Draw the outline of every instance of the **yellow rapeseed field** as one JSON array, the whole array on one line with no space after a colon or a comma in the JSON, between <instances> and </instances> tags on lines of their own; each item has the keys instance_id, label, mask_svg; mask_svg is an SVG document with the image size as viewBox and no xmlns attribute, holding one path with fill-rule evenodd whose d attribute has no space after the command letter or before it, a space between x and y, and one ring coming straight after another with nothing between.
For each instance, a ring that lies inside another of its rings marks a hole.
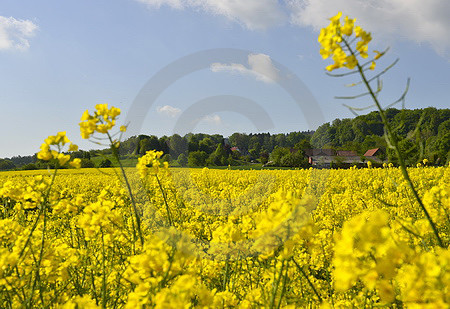
<instances>
[{"instance_id":1,"label":"yellow rapeseed field","mask_svg":"<svg viewBox=\"0 0 450 309\"><path fill-rule=\"evenodd\" d=\"M437 246L430 227L411 197L398 168L346 170L247 171L196 169L170 169L161 165L155 167L125 170L142 223L143 245L136 234L132 206L126 188L114 169L60 170L51 186L52 174L46 171L0 173L0 200L2 204L0 238L0 308L61 306L69 308L116 307L137 308L141 306L164 308L203 307L314 307L318 306L353 307L395 306L445 308L450 299L450 251ZM449 167L426 167L410 169L411 176L445 243L449 243L450 210Z\"/></svg>"},{"instance_id":2,"label":"yellow rapeseed field","mask_svg":"<svg viewBox=\"0 0 450 309\"><path fill-rule=\"evenodd\" d=\"M79 169L0 173L0 308L233 308L379 308L448 308L450 301L450 167L429 167L425 165L407 169L402 162L398 168L387 164L382 168L335 170L251 170L171 169L167 163L160 163L161 152L150 151L138 160L137 168ZM332 56L334 63L326 68L331 71L341 68L358 69L370 90L364 71L375 69L375 61L385 53L376 52L374 60L360 66L357 57L366 58L371 36L347 18L342 26L339 13L320 34L321 53L325 58ZM127 129L123 126L113 135L120 109L99 103L94 113L84 112L80 125L82 138L89 139L95 134L107 141L117 160L121 140L116 136ZM71 159L69 152L78 149L62 131L45 139L37 156L40 160L53 161L56 167L80 167L80 159ZM389 141L396 151L397 139L385 124ZM348 38L354 33L357 40L355 53Z\"/></svg>"}]
</instances>

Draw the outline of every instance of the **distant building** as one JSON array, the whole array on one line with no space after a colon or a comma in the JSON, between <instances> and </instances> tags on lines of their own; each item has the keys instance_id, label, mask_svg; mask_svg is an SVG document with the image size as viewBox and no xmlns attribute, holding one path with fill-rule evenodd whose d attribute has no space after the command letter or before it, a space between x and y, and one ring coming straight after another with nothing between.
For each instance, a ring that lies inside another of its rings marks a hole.
<instances>
[{"instance_id":1,"label":"distant building","mask_svg":"<svg viewBox=\"0 0 450 309\"><path fill-rule=\"evenodd\" d=\"M306 156L308 157L308 162L314 167L324 168L337 167L348 167L356 165L362 166L364 163L361 157L355 151L345 150L321 149L305 149L304 151ZM368 150L364 156L365 160L369 160L375 162L383 162L376 156L380 154L380 148Z\"/></svg>"},{"instance_id":2,"label":"distant building","mask_svg":"<svg viewBox=\"0 0 450 309\"><path fill-rule=\"evenodd\" d=\"M334 156L336 155L336 151L332 149L305 149L304 151L306 156L310 157L317 156Z\"/></svg>"},{"instance_id":3,"label":"distant building","mask_svg":"<svg viewBox=\"0 0 450 309\"><path fill-rule=\"evenodd\" d=\"M366 157L370 157L378 155L381 153L380 148L376 148L374 149L370 149L365 152L364 156Z\"/></svg>"},{"instance_id":4,"label":"distant building","mask_svg":"<svg viewBox=\"0 0 450 309\"><path fill-rule=\"evenodd\" d=\"M371 149L367 150L363 156L364 156L366 160L375 162L380 163L384 162L378 157L383 154L381 149L379 148L374 148L376 149Z\"/></svg>"},{"instance_id":5,"label":"distant building","mask_svg":"<svg viewBox=\"0 0 450 309\"><path fill-rule=\"evenodd\" d=\"M354 151L342 150L338 150L337 152L336 150L337 156L348 157L356 157L358 156L356 152Z\"/></svg>"}]
</instances>

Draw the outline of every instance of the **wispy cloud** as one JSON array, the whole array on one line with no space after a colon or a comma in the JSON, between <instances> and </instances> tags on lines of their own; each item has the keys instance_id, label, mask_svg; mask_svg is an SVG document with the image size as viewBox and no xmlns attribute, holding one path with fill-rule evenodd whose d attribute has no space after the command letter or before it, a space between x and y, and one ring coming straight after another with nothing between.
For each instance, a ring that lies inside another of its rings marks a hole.
<instances>
[{"instance_id":1,"label":"wispy cloud","mask_svg":"<svg viewBox=\"0 0 450 309\"><path fill-rule=\"evenodd\" d=\"M222 120L220 116L216 114L212 115L208 115L206 116L201 120L203 120L210 124L214 124L214 125L218 126L223 124Z\"/></svg>"},{"instance_id":2,"label":"wispy cloud","mask_svg":"<svg viewBox=\"0 0 450 309\"><path fill-rule=\"evenodd\" d=\"M29 20L19 20L12 17L6 17L0 16L0 50L27 50L30 46L29 39L34 36L38 26Z\"/></svg>"},{"instance_id":3,"label":"wispy cloud","mask_svg":"<svg viewBox=\"0 0 450 309\"><path fill-rule=\"evenodd\" d=\"M450 50L450 0L444 0L306 0L193 0L134 0L147 4L149 8L157 9L164 5L176 9L191 9L210 14L224 16L228 19L236 22L251 30L265 29L288 22L300 26L311 26L317 30L328 24L328 18L340 11L347 15L357 18L359 24L375 34L374 38L381 40L389 39L393 40L405 39L420 43L428 43L440 54L448 54Z\"/></svg>"},{"instance_id":4,"label":"wispy cloud","mask_svg":"<svg viewBox=\"0 0 450 309\"><path fill-rule=\"evenodd\" d=\"M210 66L211 72L228 72L234 74L246 75L251 76L255 78L260 81L267 83L272 83L276 82L279 77L278 74L278 70L273 64L271 59L268 55L262 54L248 54L248 63L249 67L247 67L242 64L233 63L229 64L218 63L214 63Z\"/></svg>"},{"instance_id":5,"label":"wispy cloud","mask_svg":"<svg viewBox=\"0 0 450 309\"><path fill-rule=\"evenodd\" d=\"M164 105L166 106L158 107L157 108L157 112L160 114L168 116L172 118L176 117L177 115L181 113L181 109L174 107L173 107L169 105Z\"/></svg>"},{"instance_id":6,"label":"wispy cloud","mask_svg":"<svg viewBox=\"0 0 450 309\"><path fill-rule=\"evenodd\" d=\"M239 23L250 30L263 30L273 26L277 25L286 21L287 17L279 5L277 0L191 0L135 0L146 4L151 8L159 8L165 5L177 9L192 9L226 17L228 19Z\"/></svg>"},{"instance_id":7,"label":"wispy cloud","mask_svg":"<svg viewBox=\"0 0 450 309\"><path fill-rule=\"evenodd\" d=\"M441 55L450 52L450 37L449 33L450 25L450 1L446 0L363 0L319 0L309 1L285 0L291 13L291 23L302 26L311 26L317 30L329 23L328 18L340 11L345 15L357 18L357 22L369 31L375 34L374 38L381 40L389 39L393 40L406 39L419 43L428 43Z\"/></svg>"}]
</instances>

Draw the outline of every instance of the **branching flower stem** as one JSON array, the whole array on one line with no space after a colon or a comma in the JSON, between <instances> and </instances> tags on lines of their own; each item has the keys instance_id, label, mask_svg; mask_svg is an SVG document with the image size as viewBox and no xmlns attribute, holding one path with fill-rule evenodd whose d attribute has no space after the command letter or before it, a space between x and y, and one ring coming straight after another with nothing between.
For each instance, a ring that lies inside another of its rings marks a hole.
<instances>
[{"instance_id":1,"label":"branching flower stem","mask_svg":"<svg viewBox=\"0 0 450 309\"><path fill-rule=\"evenodd\" d=\"M380 103L365 74L362 66L357 62L357 68L363 82L371 96L376 105L380 115L386 131L389 141L393 147L400 164L400 169L404 178L407 182L410 189L413 195L426 217L435 235L437 240L440 247L445 247L442 240L439 235L437 228L430 215L418 194L408 173L404 159L398 145L398 140L396 136L393 132L388 122L385 112ZM348 43L343 37L342 40L349 49L352 55L356 55L353 50Z\"/></svg>"}]
</instances>

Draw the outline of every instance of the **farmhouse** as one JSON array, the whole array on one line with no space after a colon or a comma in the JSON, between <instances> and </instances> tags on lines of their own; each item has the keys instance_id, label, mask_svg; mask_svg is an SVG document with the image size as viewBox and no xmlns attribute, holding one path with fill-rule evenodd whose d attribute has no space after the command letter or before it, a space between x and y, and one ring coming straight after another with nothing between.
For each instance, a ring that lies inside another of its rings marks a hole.
<instances>
[{"instance_id":1,"label":"farmhouse","mask_svg":"<svg viewBox=\"0 0 450 309\"><path fill-rule=\"evenodd\" d=\"M308 158L308 162L313 166L322 168L339 167L348 167L356 165L363 165L367 161L373 161L379 163L383 162L377 157L381 152L379 148L368 150L363 156L359 156L355 151L344 150L322 149L305 149L305 154Z\"/></svg>"}]
</instances>

